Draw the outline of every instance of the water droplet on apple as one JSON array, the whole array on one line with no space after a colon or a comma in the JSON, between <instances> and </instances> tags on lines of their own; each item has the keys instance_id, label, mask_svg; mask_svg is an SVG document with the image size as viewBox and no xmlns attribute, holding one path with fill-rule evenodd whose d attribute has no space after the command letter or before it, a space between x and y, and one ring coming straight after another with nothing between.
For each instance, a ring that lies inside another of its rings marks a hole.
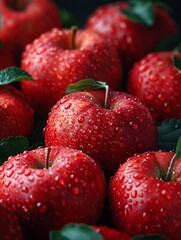
<instances>
[{"instance_id":1,"label":"water droplet on apple","mask_svg":"<svg viewBox=\"0 0 181 240\"><path fill-rule=\"evenodd\" d=\"M11 177L13 175L14 171L15 170L9 170L7 173L7 177Z\"/></svg>"},{"instance_id":2,"label":"water droplet on apple","mask_svg":"<svg viewBox=\"0 0 181 240\"><path fill-rule=\"evenodd\" d=\"M23 187L22 190L22 192L27 193L29 192L29 189L27 187Z\"/></svg>"},{"instance_id":3,"label":"water droplet on apple","mask_svg":"<svg viewBox=\"0 0 181 240\"><path fill-rule=\"evenodd\" d=\"M27 207L23 205L22 208L25 213L29 211L28 210Z\"/></svg>"},{"instance_id":4,"label":"water droplet on apple","mask_svg":"<svg viewBox=\"0 0 181 240\"><path fill-rule=\"evenodd\" d=\"M65 186L65 184L64 179L59 179L59 181L58 181L61 186Z\"/></svg>"},{"instance_id":5,"label":"water droplet on apple","mask_svg":"<svg viewBox=\"0 0 181 240\"><path fill-rule=\"evenodd\" d=\"M44 175L44 170L38 170L36 173L37 176L39 177L43 177Z\"/></svg>"},{"instance_id":6,"label":"water droplet on apple","mask_svg":"<svg viewBox=\"0 0 181 240\"><path fill-rule=\"evenodd\" d=\"M65 110L68 110L72 105L73 104L69 102L64 106Z\"/></svg>"},{"instance_id":7,"label":"water droplet on apple","mask_svg":"<svg viewBox=\"0 0 181 240\"><path fill-rule=\"evenodd\" d=\"M44 204L40 202L37 203L38 211L40 213L44 213L47 209L47 205Z\"/></svg>"},{"instance_id":8,"label":"water droplet on apple","mask_svg":"<svg viewBox=\"0 0 181 240\"><path fill-rule=\"evenodd\" d=\"M137 196L137 192L138 191L134 190L131 192L131 196L134 198L138 197Z\"/></svg>"},{"instance_id":9,"label":"water droplet on apple","mask_svg":"<svg viewBox=\"0 0 181 240\"><path fill-rule=\"evenodd\" d=\"M4 184L4 186L8 188L10 185L12 181L10 180L11 181L6 181Z\"/></svg>"},{"instance_id":10,"label":"water droplet on apple","mask_svg":"<svg viewBox=\"0 0 181 240\"><path fill-rule=\"evenodd\" d=\"M74 186L71 191L72 191L73 195L78 195L79 191L79 188L75 186Z\"/></svg>"},{"instance_id":11,"label":"water droplet on apple","mask_svg":"<svg viewBox=\"0 0 181 240\"><path fill-rule=\"evenodd\" d=\"M90 125L93 125L95 123L94 119L89 119L89 121L88 121Z\"/></svg>"},{"instance_id":12,"label":"water droplet on apple","mask_svg":"<svg viewBox=\"0 0 181 240\"><path fill-rule=\"evenodd\" d=\"M9 163L8 165L7 163L6 169L9 170L13 168L15 166L11 163Z\"/></svg>"},{"instance_id":13,"label":"water droplet on apple","mask_svg":"<svg viewBox=\"0 0 181 240\"><path fill-rule=\"evenodd\" d=\"M80 116L78 119L79 124L80 123L83 123L85 119L83 116Z\"/></svg>"},{"instance_id":14,"label":"water droplet on apple","mask_svg":"<svg viewBox=\"0 0 181 240\"><path fill-rule=\"evenodd\" d=\"M34 178L34 176L30 175L29 177L28 175L28 180L31 182L33 182Z\"/></svg>"}]
</instances>

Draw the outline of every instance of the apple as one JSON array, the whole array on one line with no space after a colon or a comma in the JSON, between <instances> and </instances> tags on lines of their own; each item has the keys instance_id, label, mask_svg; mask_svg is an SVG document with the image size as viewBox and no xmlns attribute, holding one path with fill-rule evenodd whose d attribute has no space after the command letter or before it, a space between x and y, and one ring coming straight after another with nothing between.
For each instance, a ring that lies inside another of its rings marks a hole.
<instances>
[{"instance_id":1,"label":"apple","mask_svg":"<svg viewBox=\"0 0 181 240\"><path fill-rule=\"evenodd\" d=\"M0 40L0 56L4 56L0 58L0 70L4 69L8 67L16 65L16 63L13 55L8 48L4 46L4 45Z\"/></svg>"},{"instance_id":2,"label":"apple","mask_svg":"<svg viewBox=\"0 0 181 240\"><path fill-rule=\"evenodd\" d=\"M173 18L168 11L168 6L161 2L161 6L157 1L129 0L131 1L119 1L102 5L101 5L91 13L88 17L86 21L85 27L89 29L93 30L99 33L114 43L119 53L124 65L124 69L129 70L133 63L140 59L152 50L160 41L169 36L176 34L179 32L177 24Z\"/></svg>"},{"instance_id":3,"label":"apple","mask_svg":"<svg viewBox=\"0 0 181 240\"><path fill-rule=\"evenodd\" d=\"M105 81L114 89L121 89L122 76L123 72L122 65L117 52L115 48L110 44L101 36L93 31L77 29L75 27L71 29L54 29L43 34L32 43L27 46L22 56L21 67L33 77L34 81L21 81L21 88L27 98L35 110L36 115L46 117L52 107L59 99L65 95L66 88L70 83L74 83L81 79L89 78L93 78L97 80Z\"/></svg>"},{"instance_id":4,"label":"apple","mask_svg":"<svg viewBox=\"0 0 181 240\"><path fill-rule=\"evenodd\" d=\"M0 139L16 136L20 136L29 137L32 133L34 126L34 113L33 109L30 105L22 92L17 88L16 88L15 84L25 77L30 80L32 80L32 77L20 68L15 66L3 68L0 72L0 122L1 128L0 135Z\"/></svg>"},{"instance_id":5,"label":"apple","mask_svg":"<svg viewBox=\"0 0 181 240\"><path fill-rule=\"evenodd\" d=\"M11 239L18 240L24 240L24 239L21 228L20 227L17 218L13 212L9 210L8 209L4 204L0 203L0 236L1 240L13 240Z\"/></svg>"},{"instance_id":6,"label":"apple","mask_svg":"<svg viewBox=\"0 0 181 240\"><path fill-rule=\"evenodd\" d=\"M26 151L15 156L10 156L6 162L0 166L0 198L3 203L7 205L10 210L15 212L17 216L24 233L26 240L35 239L48 240L49 231L59 229L69 222L92 224L97 224L101 216L104 205L106 188L105 179L102 171L92 158L77 150L55 146L56 147L40 147L30 151Z\"/></svg>"},{"instance_id":7,"label":"apple","mask_svg":"<svg viewBox=\"0 0 181 240\"><path fill-rule=\"evenodd\" d=\"M101 167L105 171L105 175L109 178L126 159L134 153L139 153L150 150L157 150L157 132L156 123L149 111L139 100L131 95L121 92L108 89L108 86L105 82L96 81L92 79L87 80L81 80L73 84L70 84L67 90L69 94L60 99L53 107L48 117L44 131L45 141L45 146L62 146L71 147L82 151L92 157ZM85 89L85 91L80 91L79 89ZM98 87L107 89L99 89Z\"/></svg>"},{"instance_id":8,"label":"apple","mask_svg":"<svg viewBox=\"0 0 181 240\"><path fill-rule=\"evenodd\" d=\"M60 13L58 5L49 0L17 0L0 0L0 9L2 22L0 30L0 38L9 49L10 49L17 60L17 66L21 57L21 54L24 49L25 45L31 42L36 38L42 33L51 29L54 27L62 27L62 21L60 17Z\"/></svg>"},{"instance_id":9,"label":"apple","mask_svg":"<svg viewBox=\"0 0 181 240\"><path fill-rule=\"evenodd\" d=\"M109 205L110 215L114 223L114 227L124 231L131 236L139 234L160 234L172 240L181 240L181 161L181 137L179 143L179 148L176 153L172 152L159 151L153 152L146 152L142 154L137 154L129 158L117 171L110 182L108 194L109 198Z\"/></svg>"},{"instance_id":10,"label":"apple","mask_svg":"<svg viewBox=\"0 0 181 240\"><path fill-rule=\"evenodd\" d=\"M151 113L155 119L159 122L167 119L171 119L175 118L180 119L181 117L181 54L174 51L162 51L158 52L153 52L148 54L134 64L134 65L130 70L128 75L127 84L127 91L131 94L135 96L149 108Z\"/></svg>"},{"instance_id":11,"label":"apple","mask_svg":"<svg viewBox=\"0 0 181 240\"><path fill-rule=\"evenodd\" d=\"M0 124L1 128L0 135L0 139L5 138L12 136L24 136L29 137L31 134L33 130L34 124L34 111L21 91L14 87L10 85L6 85L4 86L0 86Z\"/></svg>"}]
</instances>

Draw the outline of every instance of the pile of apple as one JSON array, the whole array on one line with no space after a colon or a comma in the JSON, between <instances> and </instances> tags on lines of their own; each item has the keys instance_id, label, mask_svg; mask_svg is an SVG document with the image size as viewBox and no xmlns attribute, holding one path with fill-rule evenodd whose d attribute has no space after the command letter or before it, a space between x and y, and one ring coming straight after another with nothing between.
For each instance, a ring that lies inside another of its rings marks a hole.
<instances>
[{"instance_id":1,"label":"pile of apple","mask_svg":"<svg viewBox=\"0 0 181 240\"><path fill-rule=\"evenodd\" d=\"M67 28L58 5L49 0L0 0L2 24L0 31L1 46L0 71L0 229L0 240L85 240L99 240L158 239L181 240L181 61L181 54L175 45L181 41L179 29L166 4L160 1L146 0L131 0L127 2L122 1L101 6L88 16L83 29L75 26Z\"/></svg>"}]
</instances>

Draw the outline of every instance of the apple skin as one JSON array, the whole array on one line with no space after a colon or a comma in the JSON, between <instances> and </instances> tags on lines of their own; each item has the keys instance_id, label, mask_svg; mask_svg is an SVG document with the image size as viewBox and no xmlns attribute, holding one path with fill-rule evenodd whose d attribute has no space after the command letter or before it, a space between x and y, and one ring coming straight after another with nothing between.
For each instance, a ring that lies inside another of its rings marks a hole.
<instances>
[{"instance_id":1,"label":"apple skin","mask_svg":"<svg viewBox=\"0 0 181 240\"><path fill-rule=\"evenodd\" d=\"M27 100L20 90L12 86L8 85L4 86L0 86L0 124L1 128L0 135L0 139L9 137L10 136L24 136L28 137L31 135L34 125L34 112L32 108L27 101Z\"/></svg>"},{"instance_id":2,"label":"apple skin","mask_svg":"<svg viewBox=\"0 0 181 240\"><path fill-rule=\"evenodd\" d=\"M4 204L0 203L0 236L1 240L24 240L24 239L21 228L20 227L17 218L14 213L7 208Z\"/></svg>"},{"instance_id":3,"label":"apple skin","mask_svg":"<svg viewBox=\"0 0 181 240\"><path fill-rule=\"evenodd\" d=\"M30 43L42 33L51 29L54 27L62 27L62 21L60 17L59 7L52 1L48 0L36 0L24 1L0 0L0 10L2 19L2 25L0 29L0 38L5 44L12 52L15 57L19 60L26 44Z\"/></svg>"},{"instance_id":4,"label":"apple skin","mask_svg":"<svg viewBox=\"0 0 181 240\"><path fill-rule=\"evenodd\" d=\"M75 92L65 96L56 103L49 114L44 133L46 146L63 146L70 147L81 150L93 158L98 163L104 171L107 178L114 174L118 167L122 163L130 156L135 153L158 149L157 148L157 140L158 142L156 123L149 111L139 100L131 95L118 91L110 90L108 94L107 106L104 105L105 97L105 90L90 91L88 90L84 92Z\"/></svg>"},{"instance_id":5,"label":"apple skin","mask_svg":"<svg viewBox=\"0 0 181 240\"><path fill-rule=\"evenodd\" d=\"M7 205L10 209L16 213L25 235L26 239L36 239L48 240L48 234L50 230L58 230L66 224L70 222L92 224L97 224L103 210L106 190L105 179L103 173L93 159L77 150L67 148L55 147L49 148L49 158L48 168L45 167L48 149L42 147L31 151L26 151L18 155L10 157L0 168L0 198L3 203Z\"/></svg>"},{"instance_id":6,"label":"apple skin","mask_svg":"<svg viewBox=\"0 0 181 240\"><path fill-rule=\"evenodd\" d=\"M65 95L65 92L68 85L82 79L93 78L101 81L104 79L111 88L116 89L120 89L121 85L123 72L122 65L116 50L112 45L108 44L106 40L97 33L87 30L77 30L74 43L75 47L72 44L72 29L66 29L62 30L58 29L54 29L48 32L47 32L42 35L32 43L27 46L22 56L21 67L33 77L35 81L21 81L21 88L24 93L35 110L36 114L40 116L47 116L51 108L59 99Z\"/></svg>"},{"instance_id":7,"label":"apple skin","mask_svg":"<svg viewBox=\"0 0 181 240\"><path fill-rule=\"evenodd\" d=\"M120 167L115 175L111 180L109 187L109 206L110 214L115 226L119 229L126 232L131 236L141 234L155 234L157 233L165 236L173 240L177 240L181 239L181 170L181 158L176 159L173 166L171 181L165 181L164 179L170 162L174 154L173 152L163 152L159 151L157 152L148 152L141 154L137 154L131 157Z\"/></svg>"}]
</instances>

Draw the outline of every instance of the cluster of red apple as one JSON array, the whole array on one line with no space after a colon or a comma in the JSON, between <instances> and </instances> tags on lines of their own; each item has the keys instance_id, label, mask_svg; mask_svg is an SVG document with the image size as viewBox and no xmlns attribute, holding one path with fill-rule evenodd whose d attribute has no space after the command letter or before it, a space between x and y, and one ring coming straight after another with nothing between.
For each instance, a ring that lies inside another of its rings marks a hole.
<instances>
[{"instance_id":1,"label":"cluster of red apple","mask_svg":"<svg viewBox=\"0 0 181 240\"><path fill-rule=\"evenodd\" d=\"M155 239L181 240L181 153L181 123L181 55L177 49L168 50L172 42L180 40L179 30L175 21L168 13L168 6L159 1L145 0L112 3L100 7L88 17L85 27L81 29L74 27L67 29L57 7L51 0L21 0L11 1L1 0L0 9L2 16L2 26L0 30L0 38L2 42L0 66L0 120L1 127L0 136L0 240L40 239L45 240L69 239L112 240L145 239L151 236Z\"/></svg>"}]
</instances>

